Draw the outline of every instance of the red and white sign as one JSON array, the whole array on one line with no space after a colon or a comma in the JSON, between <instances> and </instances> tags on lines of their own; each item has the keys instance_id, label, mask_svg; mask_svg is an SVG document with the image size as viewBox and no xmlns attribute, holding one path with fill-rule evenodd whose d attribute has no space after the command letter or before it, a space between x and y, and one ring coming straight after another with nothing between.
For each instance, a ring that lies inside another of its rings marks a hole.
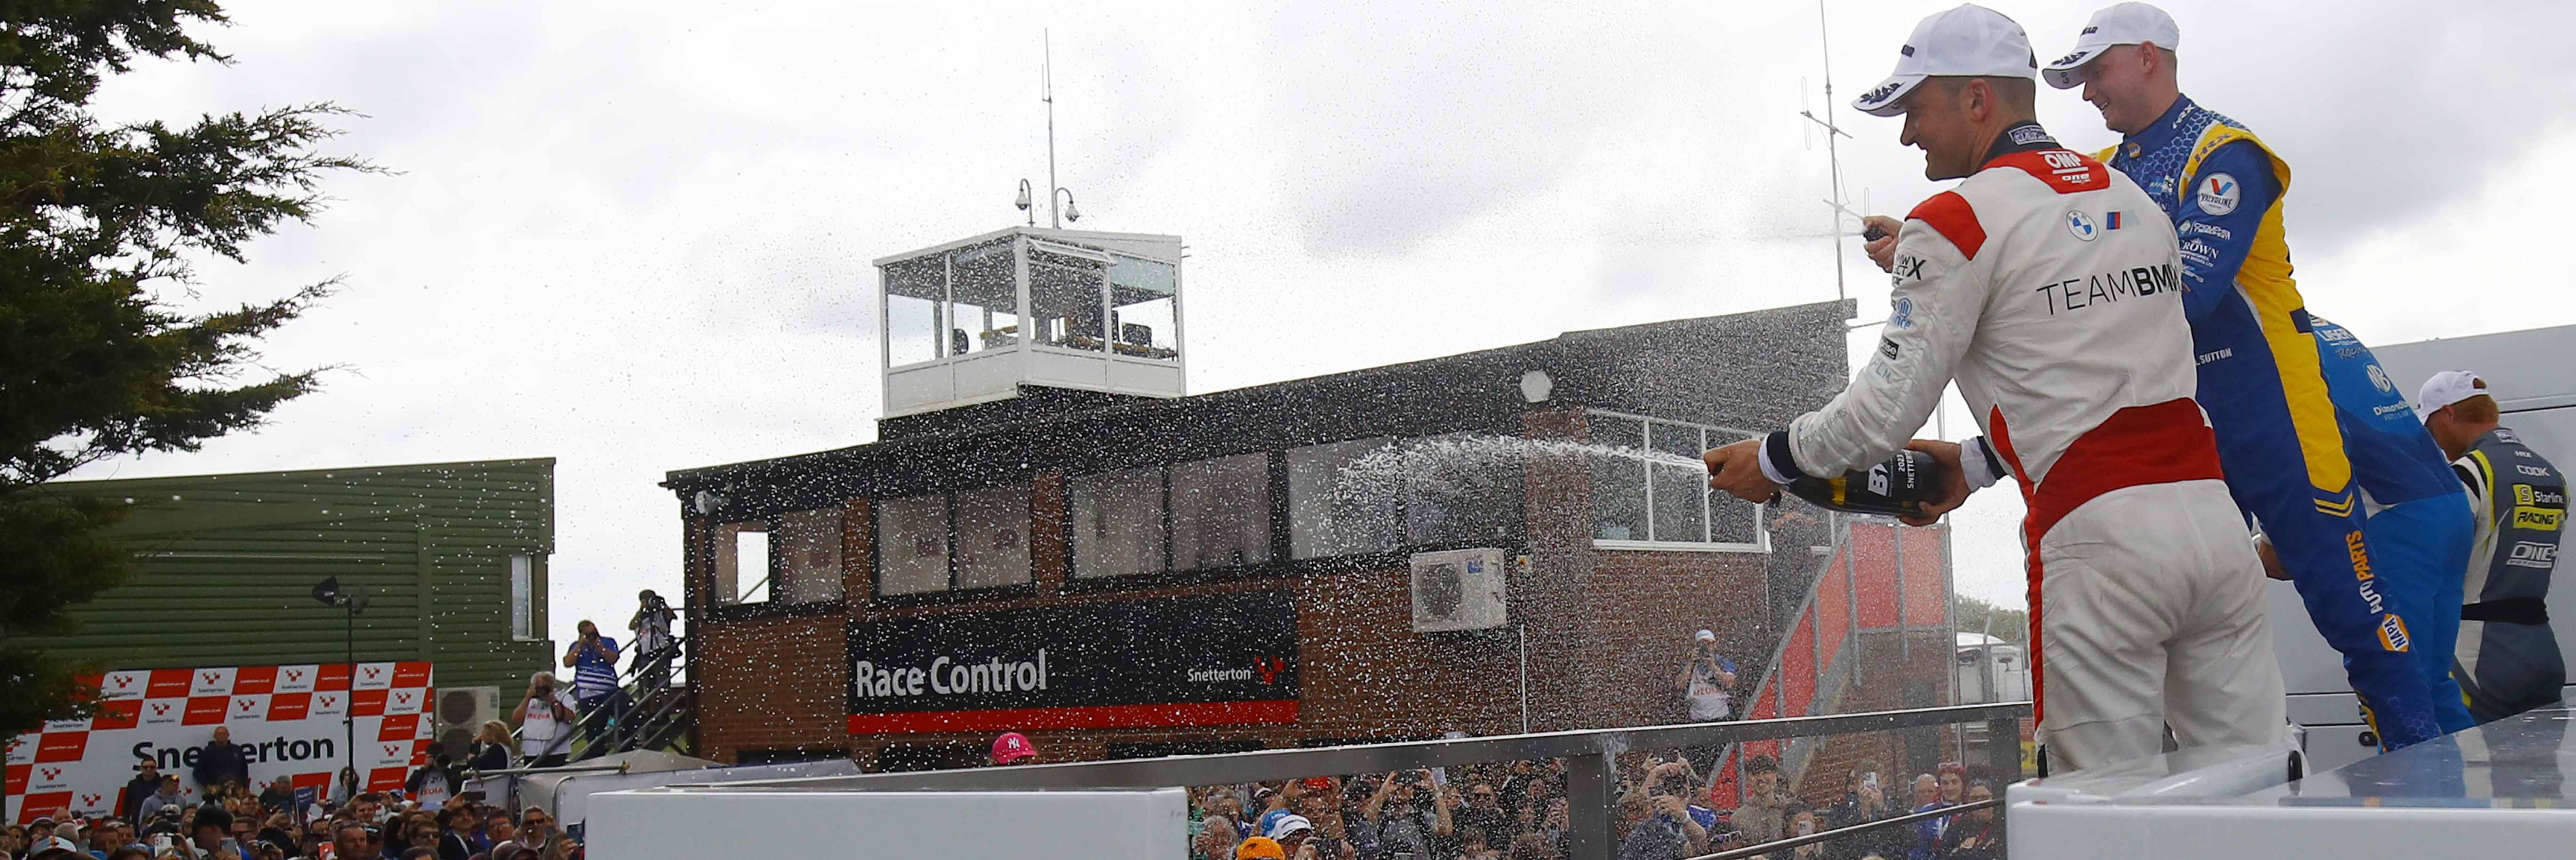
<instances>
[{"instance_id":1,"label":"red and white sign","mask_svg":"<svg viewBox=\"0 0 2576 860\"><path fill-rule=\"evenodd\" d=\"M200 794L192 769L215 727L225 726L247 762L255 789L285 774L298 786L329 794L336 771L353 761L348 737L355 731L354 761L369 790L398 789L411 770L426 762L433 726L429 715L431 664L427 662L378 663L121 670L83 681L100 685L99 711L90 719L60 720L8 741L5 774L5 820L26 824L39 814L106 815L119 808L138 759L154 758L163 773L181 778L183 796L193 802Z\"/></svg>"}]
</instances>

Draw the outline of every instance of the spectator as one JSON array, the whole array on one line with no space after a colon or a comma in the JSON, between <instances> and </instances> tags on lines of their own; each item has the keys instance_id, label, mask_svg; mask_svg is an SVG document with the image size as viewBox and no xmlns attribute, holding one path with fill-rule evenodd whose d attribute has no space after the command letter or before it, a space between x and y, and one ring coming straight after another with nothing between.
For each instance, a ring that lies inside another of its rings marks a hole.
<instances>
[{"instance_id":1,"label":"spectator","mask_svg":"<svg viewBox=\"0 0 2576 860\"><path fill-rule=\"evenodd\" d=\"M557 687L555 676L549 672L538 672L532 678L523 699L512 712L511 719L520 724L519 732L521 752L528 760L528 767L541 768L560 767L567 764L575 713L570 696Z\"/></svg>"},{"instance_id":2,"label":"spectator","mask_svg":"<svg viewBox=\"0 0 2576 860\"><path fill-rule=\"evenodd\" d=\"M1508 843L1517 832L1510 816L1500 805L1500 793L1498 788L1490 782L1480 781L1469 783L1464 794L1465 802L1454 816L1456 827L1462 830L1467 827L1476 827L1497 847Z\"/></svg>"},{"instance_id":3,"label":"spectator","mask_svg":"<svg viewBox=\"0 0 2576 860\"><path fill-rule=\"evenodd\" d=\"M291 775L280 774L265 787L257 799L262 806L272 809L291 809L294 805L294 791Z\"/></svg>"},{"instance_id":4,"label":"spectator","mask_svg":"<svg viewBox=\"0 0 2576 860\"><path fill-rule=\"evenodd\" d=\"M1708 832L1688 810L1687 805L1679 795L1631 791L1619 800L1619 817L1624 833L1616 854L1618 860L1678 860L1707 853L1709 844Z\"/></svg>"},{"instance_id":5,"label":"spectator","mask_svg":"<svg viewBox=\"0 0 2576 860\"><path fill-rule=\"evenodd\" d=\"M281 811L270 815L257 835L259 841L276 845L287 851L292 851L296 843L295 832L297 828L292 815L286 812Z\"/></svg>"},{"instance_id":6,"label":"spectator","mask_svg":"<svg viewBox=\"0 0 2576 860\"><path fill-rule=\"evenodd\" d=\"M1765 558L1766 638L1775 637L1785 630L1811 590L1826 556L1817 554L1815 548L1830 548L1833 538L1824 511L1799 501L1793 496L1784 496L1769 506L1770 516L1768 526L1770 551Z\"/></svg>"},{"instance_id":7,"label":"spectator","mask_svg":"<svg viewBox=\"0 0 2576 860\"><path fill-rule=\"evenodd\" d=\"M1456 857L1460 860L1503 860L1501 852L1492 845L1484 828L1470 825L1457 828L1459 847Z\"/></svg>"},{"instance_id":8,"label":"spectator","mask_svg":"<svg viewBox=\"0 0 2576 860\"><path fill-rule=\"evenodd\" d=\"M243 854L242 846L231 837L233 820L231 815L218 806L208 805L197 809L189 825L189 832L195 849L199 852L229 851L237 857Z\"/></svg>"},{"instance_id":9,"label":"spectator","mask_svg":"<svg viewBox=\"0 0 2576 860\"><path fill-rule=\"evenodd\" d=\"M553 856L559 853L561 836L554 828L552 817L541 808L531 807L523 811L517 832L517 839L522 846L536 849L541 856Z\"/></svg>"},{"instance_id":10,"label":"spectator","mask_svg":"<svg viewBox=\"0 0 2576 860\"><path fill-rule=\"evenodd\" d=\"M1814 808L1797 803L1790 808L1783 838L1810 836L1819 831L1820 818ZM1791 860L1823 860L1826 854L1826 845L1822 842L1812 842L1794 847L1789 853Z\"/></svg>"},{"instance_id":11,"label":"spectator","mask_svg":"<svg viewBox=\"0 0 2576 860\"><path fill-rule=\"evenodd\" d=\"M1246 839L1235 849L1234 856L1235 860L1286 860L1286 856L1278 842L1266 837L1255 836Z\"/></svg>"},{"instance_id":12,"label":"spectator","mask_svg":"<svg viewBox=\"0 0 2576 860\"><path fill-rule=\"evenodd\" d=\"M439 832L434 842L439 860L467 860L480 849L467 829L477 819L473 817L471 804L459 801L437 811L436 826Z\"/></svg>"},{"instance_id":13,"label":"spectator","mask_svg":"<svg viewBox=\"0 0 2576 860\"><path fill-rule=\"evenodd\" d=\"M1946 829L1942 838L1939 857L1943 860L2000 860L2007 856L2005 848L2005 832L1992 806L1957 815ZM1992 787L1984 781L1979 781L1964 790L1963 798L1970 803L1989 801L1994 797Z\"/></svg>"},{"instance_id":14,"label":"spectator","mask_svg":"<svg viewBox=\"0 0 2576 860\"><path fill-rule=\"evenodd\" d=\"M406 780L405 791L416 800L422 810L437 811L458 790L457 773L452 767L451 757L443 750L436 753L433 762L414 771Z\"/></svg>"},{"instance_id":15,"label":"spectator","mask_svg":"<svg viewBox=\"0 0 2576 860\"><path fill-rule=\"evenodd\" d=\"M1907 860L1937 860L1945 820L1942 816L1920 820L1913 823L1914 838L1906 854ZM1932 774L1920 774L1913 781L1912 788L1915 805L1912 813L1936 811L1949 805L1942 802L1938 781Z\"/></svg>"},{"instance_id":16,"label":"spectator","mask_svg":"<svg viewBox=\"0 0 2576 860\"><path fill-rule=\"evenodd\" d=\"M1259 810L1252 828L1253 835L1269 836L1276 839L1273 829L1279 821L1295 813L1290 808L1291 798L1282 790L1266 786L1257 787L1252 797Z\"/></svg>"},{"instance_id":17,"label":"spectator","mask_svg":"<svg viewBox=\"0 0 2576 860\"><path fill-rule=\"evenodd\" d=\"M496 807L485 813L483 836L489 841L491 854L498 855L500 846L504 843L513 843L517 834L514 821L509 811Z\"/></svg>"},{"instance_id":18,"label":"spectator","mask_svg":"<svg viewBox=\"0 0 2576 860\"><path fill-rule=\"evenodd\" d=\"M1956 762L1942 762L1936 767L1937 783L1942 803L1947 807L1962 804L1966 782L1966 769L1963 763Z\"/></svg>"},{"instance_id":19,"label":"spectator","mask_svg":"<svg viewBox=\"0 0 2576 860\"><path fill-rule=\"evenodd\" d=\"M152 854L146 847L128 845L115 850L105 855L107 860L152 860Z\"/></svg>"},{"instance_id":20,"label":"spectator","mask_svg":"<svg viewBox=\"0 0 2576 860\"><path fill-rule=\"evenodd\" d=\"M200 750L193 774L203 792L211 793L218 787L228 782L245 785L250 783L247 765L240 747L232 742L229 728L219 725L213 731L210 741Z\"/></svg>"},{"instance_id":21,"label":"spectator","mask_svg":"<svg viewBox=\"0 0 2576 860\"><path fill-rule=\"evenodd\" d=\"M129 820L140 820L142 816L141 807L145 799L159 791L161 780L156 761L150 757L143 757L138 759L134 767L138 774L124 787L117 812L119 817Z\"/></svg>"},{"instance_id":22,"label":"spectator","mask_svg":"<svg viewBox=\"0 0 2576 860\"><path fill-rule=\"evenodd\" d=\"M1357 844L1350 838L1340 806L1340 793L1330 778L1310 778L1295 802L1300 814L1290 819L1284 819L1281 825L1284 833L1291 827L1290 820L1305 820L1311 832L1301 838L1303 844L1313 849L1313 860L1352 860L1359 853ZM1283 845L1294 856L1300 848L1288 846L1284 840Z\"/></svg>"},{"instance_id":23,"label":"spectator","mask_svg":"<svg viewBox=\"0 0 2576 860\"><path fill-rule=\"evenodd\" d=\"M511 768L512 759L510 730L508 725L499 720L489 720L481 726L469 748L469 769L478 772L500 771Z\"/></svg>"},{"instance_id":24,"label":"spectator","mask_svg":"<svg viewBox=\"0 0 2576 860\"><path fill-rule=\"evenodd\" d=\"M639 608L628 624L638 665L642 667L637 673L646 689L656 689L667 686L674 641L671 627L678 614L652 589L644 589L638 594Z\"/></svg>"},{"instance_id":25,"label":"spectator","mask_svg":"<svg viewBox=\"0 0 2576 860\"><path fill-rule=\"evenodd\" d=\"M1818 826L1822 829L1833 830L1860 825L1888 817L1886 801L1873 764L1865 764L1848 773L1843 797L1819 814ZM1881 828L1856 835L1841 837L1831 842L1833 848L1828 853L1836 857L1857 858L1868 855L1891 856L1903 853L1904 836L1894 828Z\"/></svg>"},{"instance_id":26,"label":"spectator","mask_svg":"<svg viewBox=\"0 0 2576 860\"><path fill-rule=\"evenodd\" d=\"M1756 754L1747 758L1743 765L1742 796L1731 822L1751 844L1772 842L1783 838L1790 799L1778 789L1779 769L1777 760L1768 755Z\"/></svg>"},{"instance_id":27,"label":"spectator","mask_svg":"<svg viewBox=\"0 0 2576 860\"><path fill-rule=\"evenodd\" d=\"M583 739L594 747L586 755L602 754L608 750L596 746L600 738L623 720L626 698L619 682L617 664L621 655L617 641L601 635L593 622L586 619L577 624L578 637L562 658L562 666L575 670L573 686L579 712L588 718L580 722Z\"/></svg>"},{"instance_id":28,"label":"spectator","mask_svg":"<svg viewBox=\"0 0 2576 860\"><path fill-rule=\"evenodd\" d=\"M1507 856L1508 860L1560 860L1562 853L1550 838L1536 833L1526 833L1513 840Z\"/></svg>"},{"instance_id":29,"label":"spectator","mask_svg":"<svg viewBox=\"0 0 2576 860\"><path fill-rule=\"evenodd\" d=\"M1736 664L1718 652L1718 643L1713 630L1701 629L1694 634L1694 644L1688 651L1685 663L1676 679L1676 686L1686 697L1690 721L1701 722L1727 719L1731 714L1731 692L1736 682Z\"/></svg>"},{"instance_id":30,"label":"spectator","mask_svg":"<svg viewBox=\"0 0 2576 860\"><path fill-rule=\"evenodd\" d=\"M400 860L436 860L438 854L432 849L420 847L415 847L406 850L400 856Z\"/></svg>"},{"instance_id":31,"label":"spectator","mask_svg":"<svg viewBox=\"0 0 2576 860\"><path fill-rule=\"evenodd\" d=\"M164 775L159 778L158 790L142 799L137 805L137 819L147 819L154 817L163 809L184 804L178 777L174 775Z\"/></svg>"},{"instance_id":32,"label":"spectator","mask_svg":"<svg viewBox=\"0 0 2576 860\"><path fill-rule=\"evenodd\" d=\"M1380 782L1375 792L1362 806L1362 815L1374 831L1379 850L1387 852L1411 851L1418 858L1431 859L1434 840L1445 840L1454 833L1452 795L1443 793L1427 804L1423 796L1433 774L1427 769L1390 771Z\"/></svg>"},{"instance_id":33,"label":"spectator","mask_svg":"<svg viewBox=\"0 0 2576 860\"><path fill-rule=\"evenodd\" d=\"M1023 734L1016 732L1005 732L995 738L989 755L993 765L1000 766L1037 763L1038 752L1033 743Z\"/></svg>"}]
</instances>

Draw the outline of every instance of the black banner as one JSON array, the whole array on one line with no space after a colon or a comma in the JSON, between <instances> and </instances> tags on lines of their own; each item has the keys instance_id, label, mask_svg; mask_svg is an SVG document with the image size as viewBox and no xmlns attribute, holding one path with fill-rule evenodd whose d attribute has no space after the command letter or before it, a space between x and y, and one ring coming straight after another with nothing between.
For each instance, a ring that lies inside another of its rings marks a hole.
<instances>
[{"instance_id":1,"label":"black banner","mask_svg":"<svg viewBox=\"0 0 2576 860\"><path fill-rule=\"evenodd\" d=\"M1265 591L931 615L849 623L847 637L852 680L846 690L852 734L1295 722L1297 693L1297 615L1289 592Z\"/></svg>"}]
</instances>

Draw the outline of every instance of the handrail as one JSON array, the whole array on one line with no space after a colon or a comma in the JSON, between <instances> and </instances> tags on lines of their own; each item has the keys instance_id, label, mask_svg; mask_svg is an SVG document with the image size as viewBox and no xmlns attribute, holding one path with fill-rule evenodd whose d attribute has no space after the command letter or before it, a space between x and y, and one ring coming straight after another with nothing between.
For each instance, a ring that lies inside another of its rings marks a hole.
<instances>
[{"instance_id":1,"label":"handrail","mask_svg":"<svg viewBox=\"0 0 2576 860\"><path fill-rule=\"evenodd\" d=\"M1571 832L1569 859L1607 860L1617 839L1614 827L1615 758L1626 751L1667 749L1803 736L1853 733L1983 721L1989 725L1989 738L2018 738L2020 722L2031 712L2030 702L1949 706L1782 719L1579 730L1331 747L923 772L887 773L722 783L723 790L764 792L1154 788L1284 780L1323 774L1345 774L1550 758L1565 758ZM2019 744L1988 743L1989 769L1999 782L2018 781L2021 764ZM718 787L708 783L678 783L662 791Z\"/></svg>"},{"instance_id":2,"label":"handrail","mask_svg":"<svg viewBox=\"0 0 2576 860\"><path fill-rule=\"evenodd\" d=\"M2001 806L2001 800L1990 799L1910 813L1802 836L1789 837L1769 842L1734 848L1685 859L1690 860L1734 860L1843 837L1881 828Z\"/></svg>"}]
</instances>

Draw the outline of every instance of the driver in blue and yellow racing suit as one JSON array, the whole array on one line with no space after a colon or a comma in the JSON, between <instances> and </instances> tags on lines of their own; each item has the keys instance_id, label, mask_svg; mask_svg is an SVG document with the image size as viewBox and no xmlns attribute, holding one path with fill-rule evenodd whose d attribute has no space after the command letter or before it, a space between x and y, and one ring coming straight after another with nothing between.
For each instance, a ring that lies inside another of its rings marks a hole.
<instances>
[{"instance_id":1,"label":"driver in blue and yellow racing suit","mask_svg":"<svg viewBox=\"0 0 2576 860\"><path fill-rule=\"evenodd\" d=\"M2354 476L2283 236L2280 202L2289 182L2289 168L2246 128L2181 96L2174 70L2178 28L2167 14L2145 3L2122 3L2096 12L2072 52L2043 69L2044 78L2060 89L2078 86L2124 140L2099 158L2141 185L2173 221L2184 267L2185 308L2197 353L2198 400L2211 418L2229 491L2270 539L2319 632L2340 652L2363 712L2385 750L2402 747L2440 734L2429 685L2417 661L2402 604L2380 586Z\"/></svg>"}]
</instances>

